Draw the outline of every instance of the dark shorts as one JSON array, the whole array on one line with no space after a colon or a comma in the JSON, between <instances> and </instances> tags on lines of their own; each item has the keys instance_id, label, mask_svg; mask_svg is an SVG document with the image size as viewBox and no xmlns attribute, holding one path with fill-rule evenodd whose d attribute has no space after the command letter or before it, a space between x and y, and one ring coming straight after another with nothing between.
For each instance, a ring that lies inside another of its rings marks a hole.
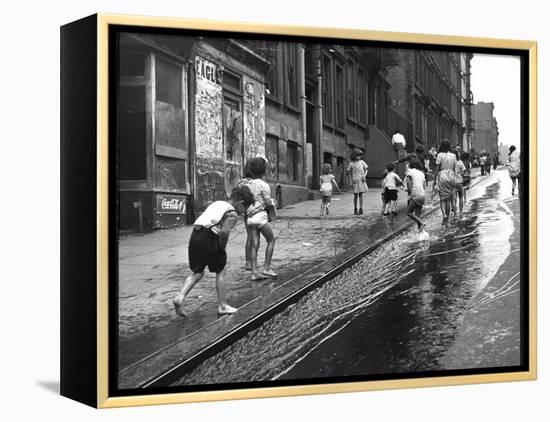
<instances>
[{"instance_id":1,"label":"dark shorts","mask_svg":"<svg viewBox=\"0 0 550 422\"><path fill-rule=\"evenodd\" d=\"M324 196L323 194L322 199L322 203L330 203L331 201L331 196Z\"/></svg>"},{"instance_id":2,"label":"dark shorts","mask_svg":"<svg viewBox=\"0 0 550 422\"><path fill-rule=\"evenodd\" d=\"M398 192L399 191L386 188L385 187L385 191L383 193L383 199L385 203L392 201L396 201L398 198Z\"/></svg>"},{"instance_id":3,"label":"dark shorts","mask_svg":"<svg viewBox=\"0 0 550 422\"><path fill-rule=\"evenodd\" d=\"M193 229L189 242L188 252L189 264L190 268L193 273L202 273L207 265L209 272L218 273L224 269L227 262L227 254L225 250L220 247L218 235L207 229Z\"/></svg>"}]
</instances>

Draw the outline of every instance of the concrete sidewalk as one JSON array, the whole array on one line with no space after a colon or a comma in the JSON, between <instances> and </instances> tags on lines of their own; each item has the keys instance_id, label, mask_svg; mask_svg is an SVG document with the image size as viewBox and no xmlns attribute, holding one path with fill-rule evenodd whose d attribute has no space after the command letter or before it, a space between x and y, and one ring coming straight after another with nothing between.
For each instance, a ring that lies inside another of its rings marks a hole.
<instances>
[{"instance_id":1,"label":"concrete sidewalk","mask_svg":"<svg viewBox=\"0 0 550 422\"><path fill-rule=\"evenodd\" d=\"M157 374L189 358L282 301L358 253L412 224L405 211L407 194L402 190L399 195L398 216L381 216L381 188L372 188L364 197L363 216L353 215L353 193L334 194L329 216L319 216L320 200L306 201L278 210L278 218L274 223L274 230L277 240L272 267L280 276L262 281L250 281L250 272L244 269L244 246L247 234L241 222L232 234L227 247L228 256L227 275L228 303L240 309L235 315L218 317L214 274L207 273L191 292L184 304L188 317L182 318L175 314L172 301L189 273L187 261L187 246L192 227L188 226L181 228L154 232L143 236L128 236L119 240L119 340L118 344L119 384L120 388L136 388L151 380ZM260 266L263 262L266 242L262 240L258 257ZM436 206L428 201L426 209Z\"/></svg>"}]
</instances>

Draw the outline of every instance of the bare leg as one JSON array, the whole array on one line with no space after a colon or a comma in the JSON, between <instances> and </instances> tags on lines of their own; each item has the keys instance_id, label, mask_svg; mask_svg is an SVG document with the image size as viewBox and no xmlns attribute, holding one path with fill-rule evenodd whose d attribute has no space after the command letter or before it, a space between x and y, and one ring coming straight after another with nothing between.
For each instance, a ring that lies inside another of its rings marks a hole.
<instances>
[{"instance_id":1,"label":"bare leg","mask_svg":"<svg viewBox=\"0 0 550 422\"><path fill-rule=\"evenodd\" d=\"M354 213L357 214L357 203L358 195L360 194L354 193Z\"/></svg>"},{"instance_id":2,"label":"bare leg","mask_svg":"<svg viewBox=\"0 0 550 422\"><path fill-rule=\"evenodd\" d=\"M256 228L251 228L250 233L250 237L251 245L250 249L251 269L251 280L254 281L259 280L267 278L258 272L257 263L257 257L259 246L260 237L259 232Z\"/></svg>"},{"instance_id":3,"label":"bare leg","mask_svg":"<svg viewBox=\"0 0 550 422\"><path fill-rule=\"evenodd\" d=\"M360 208L359 209L359 214L361 214L364 212L362 211L363 205L363 194L361 193L357 194L359 195Z\"/></svg>"},{"instance_id":4,"label":"bare leg","mask_svg":"<svg viewBox=\"0 0 550 422\"><path fill-rule=\"evenodd\" d=\"M185 316L185 313L183 309L183 303L187 295L197 282L203 278L204 272L194 273L185 280L182 288L179 294L174 298L173 302L175 309L176 313L181 316Z\"/></svg>"},{"instance_id":5,"label":"bare leg","mask_svg":"<svg viewBox=\"0 0 550 422\"><path fill-rule=\"evenodd\" d=\"M325 204L326 203L322 200L320 208L320 214L322 217L324 210Z\"/></svg>"},{"instance_id":6,"label":"bare leg","mask_svg":"<svg viewBox=\"0 0 550 422\"><path fill-rule=\"evenodd\" d=\"M224 281L226 271L225 269L220 272L216 274L216 288L218 300L218 314L229 314L233 313L237 311L237 309L227 304L227 296L226 287Z\"/></svg>"},{"instance_id":7,"label":"bare leg","mask_svg":"<svg viewBox=\"0 0 550 422\"><path fill-rule=\"evenodd\" d=\"M417 208L413 200L409 200L407 214L407 216L417 223L419 230L421 230L424 224L423 222L418 216L416 212L416 208Z\"/></svg>"},{"instance_id":8,"label":"bare leg","mask_svg":"<svg viewBox=\"0 0 550 422\"><path fill-rule=\"evenodd\" d=\"M275 237L272 229L272 225L269 223L267 223L260 228L261 235L263 235L267 243L266 247L266 251L264 265L264 271L262 271L262 274L274 277L278 275L271 269L271 263L275 245Z\"/></svg>"},{"instance_id":9,"label":"bare leg","mask_svg":"<svg viewBox=\"0 0 550 422\"><path fill-rule=\"evenodd\" d=\"M390 206L390 207L392 210L391 212L395 214L397 214L396 208L397 200L393 200L395 201L391 201Z\"/></svg>"},{"instance_id":10,"label":"bare leg","mask_svg":"<svg viewBox=\"0 0 550 422\"><path fill-rule=\"evenodd\" d=\"M440 208L442 213L443 219L443 226L445 223L446 217L445 204L445 200L440 199Z\"/></svg>"},{"instance_id":11,"label":"bare leg","mask_svg":"<svg viewBox=\"0 0 550 422\"><path fill-rule=\"evenodd\" d=\"M452 197L449 199L444 200L445 208L445 222L448 223L451 209L451 202L453 198Z\"/></svg>"},{"instance_id":12,"label":"bare leg","mask_svg":"<svg viewBox=\"0 0 550 422\"><path fill-rule=\"evenodd\" d=\"M245 223L245 227L247 234L247 236L245 246L245 269L250 271L251 267L251 261L250 256L251 244L250 233L251 229L247 226L249 225Z\"/></svg>"}]
</instances>

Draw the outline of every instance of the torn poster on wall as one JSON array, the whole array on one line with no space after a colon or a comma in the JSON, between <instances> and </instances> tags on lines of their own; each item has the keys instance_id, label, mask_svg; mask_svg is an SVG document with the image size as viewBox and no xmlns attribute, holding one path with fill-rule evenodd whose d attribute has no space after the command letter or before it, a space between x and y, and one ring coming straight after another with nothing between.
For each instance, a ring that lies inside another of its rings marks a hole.
<instances>
[{"instance_id":1,"label":"torn poster on wall","mask_svg":"<svg viewBox=\"0 0 550 422\"><path fill-rule=\"evenodd\" d=\"M222 138L223 134L222 111L223 96L222 91L222 87L218 82L218 78L219 72L216 64L212 63L201 57L196 57L195 63L197 71L196 76L195 117L196 115L196 152L198 156L223 159L223 149Z\"/></svg>"},{"instance_id":2,"label":"torn poster on wall","mask_svg":"<svg viewBox=\"0 0 550 422\"><path fill-rule=\"evenodd\" d=\"M244 85L244 95L243 99L244 107L244 155L246 159L260 155L265 156L265 107L264 86L245 76L243 79Z\"/></svg>"}]
</instances>

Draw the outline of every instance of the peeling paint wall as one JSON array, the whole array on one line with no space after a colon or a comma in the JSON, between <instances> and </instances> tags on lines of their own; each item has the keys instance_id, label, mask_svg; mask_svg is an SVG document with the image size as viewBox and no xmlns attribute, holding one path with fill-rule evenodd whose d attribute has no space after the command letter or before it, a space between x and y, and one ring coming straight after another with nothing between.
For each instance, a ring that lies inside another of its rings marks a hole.
<instances>
[{"instance_id":1,"label":"peeling paint wall","mask_svg":"<svg viewBox=\"0 0 550 422\"><path fill-rule=\"evenodd\" d=\"M222 114L223 100L222 86L217 82L218 66L197 55L195 61L196 69L195 124L196 154L196 186L195 197L197 210L203 210L213 201L225 198L223 147L223 118ZM205 67L210 70L205 72Z\"/></svg>"},{"instance_id":2,"label":"peeling paint wall","mask_svg":"<svg viewBox=\"0 0 550 422\"><path fill-rule=\"evenodd\" d=\"M243 98L244 120L244 155L245 160L258 155L265 155L265 107L264 86L248 77L243 76Z\"/></svg>"},{"instance_id":3,"label":"peeling paint wall","mask_svg":"<svg viewBox=\"0 0 550 422\"><path fill-rule=\"evenodd\" d=\"M196 117L196 152L198 156L222 160L223 143L222 145L222 114L221 114L223 98L221 85L214 82L197 72L196 83L195 113ZM200 66L205 62L212 66L217 66L197 56L195 65Z\"/></svg>"}]
</instances>

